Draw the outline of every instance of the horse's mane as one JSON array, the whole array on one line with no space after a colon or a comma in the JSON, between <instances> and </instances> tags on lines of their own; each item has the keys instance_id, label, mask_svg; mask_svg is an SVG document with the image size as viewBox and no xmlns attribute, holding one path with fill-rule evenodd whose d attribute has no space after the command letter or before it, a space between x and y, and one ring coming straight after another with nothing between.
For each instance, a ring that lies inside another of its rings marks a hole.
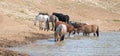
<instances>
[{"instance_id":1,"label":"horse's mane","mask_svg":"<svg viewBox=\"0 0 120 56\"><path fill-rule=\"evenodd\" d=\"M38 15L42 14L43 15L50 15L47 13L38 12L40 13Z\"/></svg>"}]
</instances>

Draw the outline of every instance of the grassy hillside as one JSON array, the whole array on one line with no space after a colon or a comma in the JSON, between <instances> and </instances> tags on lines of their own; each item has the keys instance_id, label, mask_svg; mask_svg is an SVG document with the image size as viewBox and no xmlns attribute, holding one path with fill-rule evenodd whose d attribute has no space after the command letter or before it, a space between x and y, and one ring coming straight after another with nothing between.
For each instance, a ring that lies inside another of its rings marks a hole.
<instances>
[{"instance_id":1,"label":"grassy hillside","mask_svg":"<svg viewBox=\"0 0 120 56\"><path fill-rule=\"evenodd\" d=\"M46 12L50 14L52 14L54 12L60 12L64 14L68 14L70 16L70 20L80 22L86 22L90 24L96 24L100 26L101 28L101 30L119 30L120 26L120 21L119 23L120 17L120 1L118 0L64 0L66 1L62 0L55 0L49 1L51 0L44 0L46 1L42 0L0 0L0 8L1 14L4 14L4 16L9 18L10 19L14 21L17 21L21 22L27 20L31 21L31 24L35 16L36 15L40 12ZM110 27L111 27L110 29L106 29ZM116 28L118 29L114 29L114 27Z\"/></svg>"}]
</instances>

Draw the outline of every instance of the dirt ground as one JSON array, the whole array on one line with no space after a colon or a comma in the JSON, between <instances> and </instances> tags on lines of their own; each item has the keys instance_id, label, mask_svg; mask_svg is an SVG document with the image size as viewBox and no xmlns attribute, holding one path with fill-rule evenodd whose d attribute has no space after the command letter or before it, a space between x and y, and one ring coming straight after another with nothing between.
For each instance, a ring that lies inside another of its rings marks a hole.
<instances>
[{"instance_id":1,"label":"dirt ground","mask_svg":"<svg viewBox=\"0 0 120 56\"><path fill-rule=\"evenodd\" d=\"M68 14L70 16L70 20L73 21L79 22L83 22L91 24L95 24L99 26L100 30L100 32L111 31L120 31L120 14L115 13L111 12L108 11L100 8L99 7L89 6L85 4L76 4L78 3L73 1L75 0L66 0L64 3L59 1L59 0L48 1L36 0L34 2L31 0L32 1L24 0L1 0L0 3L0 48L1 46L0 51L1 52L0 55L3 56L8 56L3 54L5 53L8 53L8 54L8 55L12 53L14 54L14 52L14 51L5 50L4 48L7 47L12 47L19 46L31 43L39 39L46 39L51 38L54 36L50 36L55 32L51 31L43 31L38 29L38 26L34 26L33 21L34 18L36 14L41 11L44 12L48 12L50 15L53 12L60 12L64 14ZM26 55L19 54L16 51L17 54L13 55L14 56L20 55L21 56L25 56ZM55 2L59 2L60 3L55 3ZM26 56L29 56L27 54ZM8 52L11 52L9 53Z\"/></svg>"}]
</instances>

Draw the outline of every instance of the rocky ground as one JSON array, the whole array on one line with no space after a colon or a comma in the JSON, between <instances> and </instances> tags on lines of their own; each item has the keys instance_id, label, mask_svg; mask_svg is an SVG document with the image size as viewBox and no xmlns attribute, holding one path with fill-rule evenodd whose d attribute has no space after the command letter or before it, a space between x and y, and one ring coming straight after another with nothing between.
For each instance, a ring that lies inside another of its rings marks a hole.
<instances>
[{"instance_id":1,"label":"rocky ground","mask_svg":"<svg viewBox=\"0 0 120 56\"><path fill-rule=\"evenodd\" d=\"M54 36L49 36L53 34L53 31L43 31L38 29L38 26L34 26L33 24L33 20L35 16L36 15L40 12L46 12L50 14L54 12L60 12L64 14L66 14L70 16L70 20L73 21L79 22L83 22L91 24L95 24L99 26L100 27L100 31L104 32L105 31L120 31L120 5L119 7L120 1L118 0L65 0L67 1L61 0L51 0L53 1L45 0L46 1L40 0L0 0L0 48L0 55L3 56L25 56L23 53L23 55L13 51L6 50L3 48L7 47L11 47L23 45L33 42L36 40L41 39L46 39L51 38Z\"/></svg>"}]
</instances>

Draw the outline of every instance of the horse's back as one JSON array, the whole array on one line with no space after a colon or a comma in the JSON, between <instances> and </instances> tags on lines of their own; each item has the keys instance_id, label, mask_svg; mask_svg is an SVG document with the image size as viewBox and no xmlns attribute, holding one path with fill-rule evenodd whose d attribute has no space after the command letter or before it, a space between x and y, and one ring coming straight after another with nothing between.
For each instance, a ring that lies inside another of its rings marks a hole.
<instances>
[{"instance_id":1,"label":"horse's back","mask_svg":"<svg viewBox=\"0 0 120 56\"><path fill-rule=\"evenodd\" d=\"M67 25L68 32L71 32L75 30L73 29L75 29L73 25L69 24L65 24Z\"/></svg>"},{"instance_id":2,"label":"horse's back","mask_svg":"<svg viewBox=\"0 0 120 56\"><path fill-rule=\"evenodd\" d=\"M60 24L64 23L62 21L58 21L57 23L56 21L56 27Z\"/></svg>"},{"instance_id":3,"label":"horse's back","mask_svg":"<svg viewBox=\"0 0 120 56\"><path fill-rule=\"evenodd\" d=\"M67 26L64 24L59 24L62 25L62 32L64 35L67 31Z\"/></svg>"},{"instance_id":4,"label":"horse's back","mask_svg":"<svg viewBox=\"0 0 120 56\"><path fill-rule=\"evenodd\" d=\"M98 27L97 25L85 25L84 27L86 32L96 32L96 31Z\"/></svg>"},{"instance_id":5,"label":"horse's back","mask_svg":"<svg viewBox=\"0 0 120 56\"><path fill-rule=\"evenodd\" d=\"M50 17L47 15L43 15L44 19L48 19Z\"/></svg>"},{"instance_id":6,"label":"horse's back","mask_svg":"<svg viewBox=\"0 0 120 56\"><path fill-rule=\"evenodd\" d=\"M56 20L58 18L54 15L50 15L49 17L49 21L52 22Z\"/></svg>"},{"instance_id":7,"label":"horse's back","mask_svg":"<svg viewBox=\"0 0 120 56\"><path fill-rule=\"evenodd\" d=\"M59 24L58 27L57 27L55 32L63 35L64 34L67 32L67 28L66 25L62 24Z\"/></svg>"},{"instance_id":8,"label":"horse's back","mask_svg":"<svg viewBox=\"0 0 120 56\"><path fill-rule=\"evenodd\" d=\"M96 32L98 28L98 26L96 25L92 25L92 28L93 32Z\"/></svg>"},{"instance_id":9,"label":"horse's back","mask_svg":"<svg viewBox=\"0 0 120 56\"><path fill-rule=\"evenodd\" d=\"M38 15L38 20L43 22L47 21L48 18L49 20L49 16L47 15Z\"/></svg>"},{"instance_id":10,"label":"horse's back","mask_svg":"<svg viewBox=\"0 0 120 56\"><path fill-rule=\"evenodd\" d=\"M88 33L92 32L92 26L90 25L85 25L84 28L85 32L90 32Z\"/></svg>"}]
</instances>

